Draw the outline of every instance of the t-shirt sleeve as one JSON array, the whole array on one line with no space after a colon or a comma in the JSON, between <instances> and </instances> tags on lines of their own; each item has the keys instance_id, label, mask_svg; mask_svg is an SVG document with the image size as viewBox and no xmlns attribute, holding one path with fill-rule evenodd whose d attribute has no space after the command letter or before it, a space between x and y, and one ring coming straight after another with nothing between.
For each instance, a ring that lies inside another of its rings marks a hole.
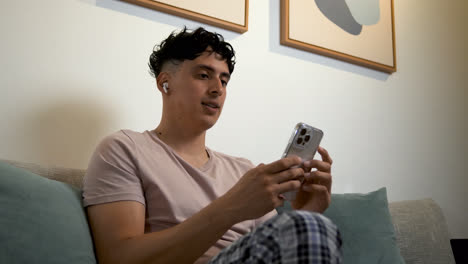
<instances>
[{"instance_id":1,"label":"t-shirt sleeve","mask_svg":"<svg viewBox=\"0 0 468 264\"><path fill-rule=\"evenodd\" d=\"M145 201L141 181L136 164L136 152L135 145L131 138L121 130L103 139L97 147L91 159L83 181L83 200L84 206L127 200L140 202L145 206Z\"/></svg>"}]
</instances>

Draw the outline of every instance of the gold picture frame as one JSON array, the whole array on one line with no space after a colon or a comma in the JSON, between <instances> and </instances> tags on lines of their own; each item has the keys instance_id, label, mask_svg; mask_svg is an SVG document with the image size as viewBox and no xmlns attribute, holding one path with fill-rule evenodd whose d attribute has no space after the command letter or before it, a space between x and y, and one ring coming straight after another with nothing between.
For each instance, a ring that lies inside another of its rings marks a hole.
<instances>
[{"instance_id":1,"label":"gold picture frame","mask_svg":"<svg viewBox=\"0 0 468 264\"><path fill-rule=\"evenodd\" d=\"M202 1L184 0L121 0L123 1L170 14L200 22L215 26L236 32L243 33L248 30L248 0L206 0Z\"/></svg>"},{"instance_id":2,"label":"gold picture frame","mask_svg":"<svg viewBox=\"0 0 468 264\"><path fill-rule=\"evenodd\" d=\"M346 6L346 0L281 0L280 5L281 21L280 44L345 61L351 63L388 73L397 72L394 21L394 5L393 0L378 0L374 17L377 22L372 25L365 25L353 22L348 26L343 18L349 12L350 21L356 21L355 16L351 13L352 9ZM368 13L362 12L361 13L368 17ZM338 11L331 11L334 7Z\"/></svg>"}]
</instances>

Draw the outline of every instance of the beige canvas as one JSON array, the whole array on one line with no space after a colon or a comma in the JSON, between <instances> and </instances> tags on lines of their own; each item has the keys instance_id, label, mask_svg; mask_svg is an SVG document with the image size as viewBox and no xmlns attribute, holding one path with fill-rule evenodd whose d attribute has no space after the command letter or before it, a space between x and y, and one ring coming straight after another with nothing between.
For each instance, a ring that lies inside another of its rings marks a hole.
<instances>
[{"instance_id":1,"label":"beige canvas","mask_svg":"<svg viewBox=\"0 0 468 264\"><path fill-rule=\"evenodd\" d=\"M379 13L379 19L377 23L372 25L363 25L361 31L357 34L351 34L327 18L317 5L317 1L311 0L294 0L289 2L289 34L288 38L308 45L312 45L332 51L355 57L391 67L395 67L394 60L392 10L392 0L378 0Z\"/></svg>"}]
</instances>

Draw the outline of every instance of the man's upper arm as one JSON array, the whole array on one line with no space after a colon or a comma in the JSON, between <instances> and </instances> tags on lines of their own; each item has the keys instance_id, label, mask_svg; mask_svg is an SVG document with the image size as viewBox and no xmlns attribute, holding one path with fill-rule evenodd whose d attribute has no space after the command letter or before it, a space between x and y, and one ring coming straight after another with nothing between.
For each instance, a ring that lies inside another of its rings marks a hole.
<instances>
[{"instance_id":1,"label":"man's upper arm","mask_svg":"<svg viewBox=\"0 0 468 264\"><path fill-rule=\"evenodd\" d=\"M106 255L110 257L110 253L118 248L118 243L126 239L144 234L145 222L145 208L143 204L135 201L120 201L118 202L107 203L94 205L87 207L88 218L92 232L94 241L98 254L99 259L107 258Z\"/></svg>"},{"instance_id":2,"label":"man's upper arm","mask_svg":"<svg viewBox=\"0 0 468 264\"><path fill-rule=\"evenodd\" d=\"M135 201L145 204L145 199L143 193L142 181L139 176L139 172L136 166L137 152L136 147L132 139L121 131L108 136L100 142L92 156L83 183L83 201L85 206L128 200Z\"/></svg>"}]
</instances>

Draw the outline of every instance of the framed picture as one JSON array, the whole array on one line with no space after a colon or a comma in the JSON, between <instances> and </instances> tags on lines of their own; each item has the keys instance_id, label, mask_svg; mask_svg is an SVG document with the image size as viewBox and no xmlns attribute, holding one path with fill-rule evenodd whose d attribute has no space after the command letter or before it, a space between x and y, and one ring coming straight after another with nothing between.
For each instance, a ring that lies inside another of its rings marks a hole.
<instances>
[{"instance_id":1,"label":"framed picture","mask_svg":"<svg viewBox=\"0 0 468 264\"><path fill-rule=\"evenodd\" d=\"M248 31L248 0L205 0L201 1L185 0L122 0L130 3L157 10L163 12L215 26L241 33Z\"/></svg>"},{"instance_id":2,"label":"framed picture","mask_svg":"<svg viewBox=\"0 0 468 264\"><path fill-rule=\"evenodd\" d=\"M281 0L281 29L280 40L281 44L331 57L384 72L391 73L396 72L396 63L393 0L363 0L359 1L343 0Z\"/></svg>"}]
</instances>

